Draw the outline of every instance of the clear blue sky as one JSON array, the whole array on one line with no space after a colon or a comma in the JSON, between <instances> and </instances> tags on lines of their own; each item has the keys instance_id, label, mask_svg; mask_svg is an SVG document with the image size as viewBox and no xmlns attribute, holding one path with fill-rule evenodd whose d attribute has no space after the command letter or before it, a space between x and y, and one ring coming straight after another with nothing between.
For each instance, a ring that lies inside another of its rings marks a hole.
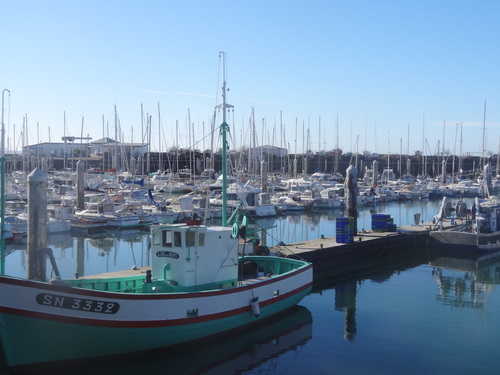
<instances>
[{"instance_id":1,"label":"clear blue sky","mask_svg":"<svg viewBox=\"0 0 500 375\"><path fill-rule=\"evenodd\" d=\"M332 150L337 143L336 126L338 117L339 145L344 151L405 152L421 151L427 138L426 153L435 153L439 142L452 152L460 150L460 132L456 137L457 124L462 124L463 152L482 154L483 111L486 100L486 150L496 153L499 147L500 125L500 0L453 1L373 1L268 1L153 1L61 0L29 1L19 0L0 2L0 89L9 88L11 96L6 93L4 118L8 148L20 149L23 118L27 115L29 143L59 141L64 133L62 114L66 113L67 135L78 136L87 134L96 140L105 135L114 138L114 104L117 108L123 142L141 142L141 104L153 123L152 149L166 149L176 145L176 120L180 147L189 145L187 121L189 112L195 139L199 142L208 131L215 105L220 103L219 50L227 53L228 102L236 106L230 122L236 148L249 141L248 123L254 107L258 143L289 147L291 152L307 148ZM162 133L159 137L158 102L160 107ZM280 111L286 140L280 136Z\"/></svg>"}]
</instances>

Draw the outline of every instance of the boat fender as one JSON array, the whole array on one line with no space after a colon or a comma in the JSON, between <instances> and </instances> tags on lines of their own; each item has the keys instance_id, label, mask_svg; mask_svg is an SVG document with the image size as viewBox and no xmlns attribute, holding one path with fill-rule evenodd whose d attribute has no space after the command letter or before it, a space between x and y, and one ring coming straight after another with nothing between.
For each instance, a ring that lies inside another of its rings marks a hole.
<instances>
[{"instance_id":1,"label":"boat fender","mask_svg":"<svg viewBox=\"0 0 500 375\"><path fill-rule=\"evenodd\" d=\"M252 312L255 317L258 318L260 314L260 308L258 300L258 297L254 297L253 299L252 297L251 304L250 302Z\"/></svg>"}]
</instances>

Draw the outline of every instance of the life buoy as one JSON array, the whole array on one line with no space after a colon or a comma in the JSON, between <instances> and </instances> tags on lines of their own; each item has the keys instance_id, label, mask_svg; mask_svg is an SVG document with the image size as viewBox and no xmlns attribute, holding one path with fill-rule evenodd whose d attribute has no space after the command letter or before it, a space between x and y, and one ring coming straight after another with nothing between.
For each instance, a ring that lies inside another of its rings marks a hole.
<instances>
[{"instance_id":1,"label":"life buoy","mask_svg":"<svg viewBox=\"0 0 500 375\"><path fill-rule=\"evenodd\" d=\"M240 229L237 224L238 223L234 223L232 229L232 238L237 239L239 235Z\"/></svg>"}]
</instances>

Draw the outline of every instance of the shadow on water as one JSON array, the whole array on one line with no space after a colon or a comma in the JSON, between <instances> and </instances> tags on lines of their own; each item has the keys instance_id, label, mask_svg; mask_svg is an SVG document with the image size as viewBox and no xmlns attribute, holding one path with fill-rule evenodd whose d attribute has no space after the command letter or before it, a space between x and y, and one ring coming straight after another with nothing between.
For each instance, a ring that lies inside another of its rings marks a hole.
<instances>
[{"instance_id":1,"label":"shadow on water","mask_svg":"<svg viewBox=\"0 0 500 375\"><path fill-rule=\"evenodd\" d=\"M249 328L243 329L215 338L164 349L104 358L88 359L82 362L48 367L38 366L34 369L15 373L32 374L70 374L74 375L93 374L119 375L137 373L166 373L180 375L223 374L236 374L254 369L263 363L291 351L295 351L306 344L312 337L312 314L306 307L297 306L270 320L265 320ZM5 363L2 357L2 373L8 374Z\"/></svg>"},{"instance_id":2,"label":"shadow on water","mask_svg":"<svg viewBox=\"0 0 500 375\"><path fill-rule=\"evenodd\" d=\"M425 247L416 247L404 252L397 253L390 255L385 255L369 258L369 260L357 262L352 266L347 266L343 268L315 272L314 277L314 290L319 290L332 287L339 283L351 280L358 280L366 278L371 278L375 275L382 277L386 274L388 278L393 274L404 270L413 268L428 262L429 258L429 249Z\"/></svg>"}]
</instances>

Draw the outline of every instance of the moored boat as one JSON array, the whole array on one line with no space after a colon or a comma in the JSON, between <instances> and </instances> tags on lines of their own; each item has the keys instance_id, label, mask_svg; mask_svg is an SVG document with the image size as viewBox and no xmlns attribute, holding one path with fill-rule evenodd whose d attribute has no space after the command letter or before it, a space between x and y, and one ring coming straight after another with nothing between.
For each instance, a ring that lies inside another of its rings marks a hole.
<instances>
[{"instance_id":1,"label":"moored boat","mask_svg":"<svg viewBox=\"0 0 500 375\"><path fill-rule=\"evenodd\" d=\"M430 232L429 246L437 248L450 249L457 251L500 251L500 200L495 195L483 200L476 198L470 210L464 201L459 201L453 206L450 200L445 197L442 201L439 212L436 216L436 222L435 229ZM450 225L447 229L443 227L444 220Z\"/></svg>"},{"instance_id":2,"label":"moored boat","mask_svg":"<svg viewBox=\"0 0 500 375\"><path fill-rule=\"evenodd\" d=\"M52 365L56 362L76 361L89 358L147 350L179 344L216 335L265 319L296 305L312 288L312 267L309 263L281 257L249 256L238 258L237 239L232 238L233 229L229 227L206 227L195 222L188 224L164 224L152 226L152 269L138 269L65 280L39 281L0 276L0 336L8 366L20 370L33 365Z\"/></svg>"}]
</instances>

